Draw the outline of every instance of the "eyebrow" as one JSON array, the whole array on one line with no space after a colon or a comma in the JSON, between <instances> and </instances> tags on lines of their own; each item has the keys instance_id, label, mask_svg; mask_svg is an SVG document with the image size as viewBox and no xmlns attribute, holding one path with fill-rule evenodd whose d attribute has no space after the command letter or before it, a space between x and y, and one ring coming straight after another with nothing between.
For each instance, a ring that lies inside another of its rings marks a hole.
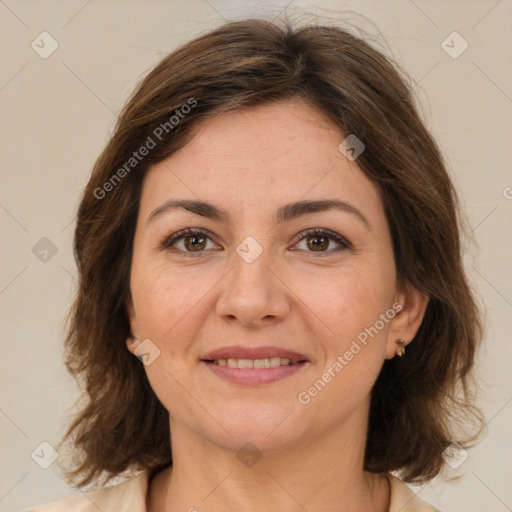
<instances>
[{"instance_id":1,"label":"eyebrow","mask_svg":"<svg viewBox=\"0 0 512 512\"><path fill-rule=\"evenodd\" d=\"M336 199L321 199L319 200L303 200L290 203L282 206L275 212L273 221L277 224L290 221L305 215L332 210L339 210L353 215L361 221L370 232L371 230L370 224L362 212L350 203ZM211 219L220 221L229 224L231 223L231 217L228 211L211 203L198 200L187 200L169 199L151 212L146 222L148 223L165 212L175 209L181 208L198 215Z\"/></svg>"}]
</instances>

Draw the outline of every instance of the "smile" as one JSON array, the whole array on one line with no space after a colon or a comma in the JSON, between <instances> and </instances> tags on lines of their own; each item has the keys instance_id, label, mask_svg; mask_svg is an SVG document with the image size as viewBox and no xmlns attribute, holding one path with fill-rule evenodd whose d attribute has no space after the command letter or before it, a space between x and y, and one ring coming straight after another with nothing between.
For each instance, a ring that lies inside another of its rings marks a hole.
<instances>
[{"instance_id":1,"label":"smile","mask_svg":"<svg viewBox=\"0 0 512 512\"><path fill-rule=\"evenodd\" d=\"M255 369L272 368L283 366L295 365L300 363L300 361L293 361L288 358L283 358L276 356L272 357L268 357L261 359L240 359L230 358L226 359L222 358L211 361L206 361L221 366L226 366L232 368L253 368Z\"/></svg>"},{"instance_id":2,"label":"smile","mask_svg":"<svg viewBox=\"0 0 512 512\"><path fill-rule=\"evenodd\" d=\"M246 386L258 386L274 383L293 375L312 363L309 360L291 361L287 358L271 357L259 359L236 359L232 358L215 360L201 360L200 363L206 367L212 374L219 378L232 384L236 384Z\"/></svg>"},{"instance_id":3,"label":"smile","mask_svg":"<svg viewBox=\"0 0 512 512\"><path fill-rule=\"evenodd\" d=\"M274 346L255 346L254 341L246 340L244 345L222 347L203 355L200 361L211 373L223 380L231 383L248 386L256 386L273 383L293 375L312 363L305 355L282 347Z\"/></svg>"}]
</instances>

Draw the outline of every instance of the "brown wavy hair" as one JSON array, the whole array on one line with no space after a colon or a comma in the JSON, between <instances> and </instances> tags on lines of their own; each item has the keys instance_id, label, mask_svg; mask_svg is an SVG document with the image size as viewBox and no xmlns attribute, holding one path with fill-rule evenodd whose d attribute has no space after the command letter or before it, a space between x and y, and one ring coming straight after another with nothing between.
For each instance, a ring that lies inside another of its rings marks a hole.
<instances>
[{"instance_id":1,"label":"brown wavy hair","mask_svg":"<svg viewBox=\"0 0 512 512\"><path fill-rule=\"evenodd\" d=\"M483 417L474 404L474 363L482 337L482 316L464 271L461 252L461 235L466 231L457 196L438 146L420 118L409 79L392 60L349 29L312 23L295 26L288 20L271 22L262 18L229 22L185 44L165 57L139 84L120 115L114 134L97 160L79 206L74 241L79 280L77 296L71 310L66 341L66 366L82 386L84 401L58 447L71 446L73 459L65 474L68 481L82 487L106 475L106 481L126 470L152 469L156 471L172 464L168 413L152 391L141 363L126 349L125 340L130 334L126 305L130 299L129 280L133 240L144 176L151 166L167 158L190 141L199 122L217 114L286 99L301 99L328 116L345 135L354 134L367 146L356 162L381 193L392 237L398 284L411 285L430 297L424 319L404 357L386 360L372 391L364 469L371 472L397 471L405 482L422 482L433 478L443 467L442 453L453 440L468 447L482 431ZM143 158L141 149L151 139L156 144ZM477 427L477 434L469 434L469 425Z\"/></svg>"}]
</instances>

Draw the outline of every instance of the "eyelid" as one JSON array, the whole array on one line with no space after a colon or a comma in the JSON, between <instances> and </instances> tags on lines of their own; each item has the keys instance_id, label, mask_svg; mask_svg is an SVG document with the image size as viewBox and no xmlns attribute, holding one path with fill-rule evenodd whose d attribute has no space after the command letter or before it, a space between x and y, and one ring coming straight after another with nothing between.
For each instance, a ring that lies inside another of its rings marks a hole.
<instances>
[{"instance_id":1,"label":"eyelid","mask_svg":"<svg viewBox=\"0 0 512 512\"><path fill-rule=\"evenodd\" d=\"M207 230L203 228L188 227L177 231L169 236L165 236L161 243L158 245L158 249L169 250L172 244L186 236L203 235L208 238L215 243L215 237ZM178 251L182 253L187 253L187 251ZM188 252L188 254L195 254L192 252ZM199 251L198 254L201 252L203 251Z\"/></svg>"},{"instance_id":2,"label":"eyelid","mask_svg":"<svg viewBox=\"0 0 512 512\"><path fill-rule=\"evenodd\" d=\"M325 228L308 228L301 231L295 235L292 241L294 245L308 237L317 236L324 236L337 243L339 247L326 251L305 251L314 255L329 255L340 250L353 248L352 244L344 237L335 232ZM178 231L169 236L165 237L158 247L160 250L170 250L171 246L177 241L186 236L203 235L215 243L215 237L211 234L209 230L202 228L193 228L189 227ZM187 256L198 255L207 251L186 251L176 250L182 254L186 254Z\"/></svg>"},{"instance_id":3,"label":"eyelid","mask_svg":"<svg viewBox=\"0 0 512 512\"><path fill-rule=\"evenodd\" d=\"M296 235L293 240L294 244L295 244L301 241L305 238L313 236L324 236L336 242L340 247L326 251L320 251L315 254L321 254L328 255L341 249L352 249L353 247L351 243L347 239L341 235L335 232L325 228L308 228L303 230ZM316 251L306 251L314 255Z\"/></svg>"}]
</instances>

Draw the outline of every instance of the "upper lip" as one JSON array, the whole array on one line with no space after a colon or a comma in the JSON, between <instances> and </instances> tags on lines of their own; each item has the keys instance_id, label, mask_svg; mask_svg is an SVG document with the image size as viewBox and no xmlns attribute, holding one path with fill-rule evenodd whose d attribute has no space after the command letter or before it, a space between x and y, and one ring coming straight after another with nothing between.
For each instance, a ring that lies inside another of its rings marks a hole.
<instances>
[{"instance_id":1,"label":"upper lip","mask_svg":"<svg viewBox=\"0 0 512 512\"><path fill-rule=\"evenodd\" d=\"M231 358L238 359L262 359L272 357L288 358L292 361L302 361L307 360L307 357L299 353L285 349L271 346L253 347L251 348L243 346L229 346L213 350L202 357L202 360L213 361L220 359L227 359Z\"/></svg>"}]
</instances>

